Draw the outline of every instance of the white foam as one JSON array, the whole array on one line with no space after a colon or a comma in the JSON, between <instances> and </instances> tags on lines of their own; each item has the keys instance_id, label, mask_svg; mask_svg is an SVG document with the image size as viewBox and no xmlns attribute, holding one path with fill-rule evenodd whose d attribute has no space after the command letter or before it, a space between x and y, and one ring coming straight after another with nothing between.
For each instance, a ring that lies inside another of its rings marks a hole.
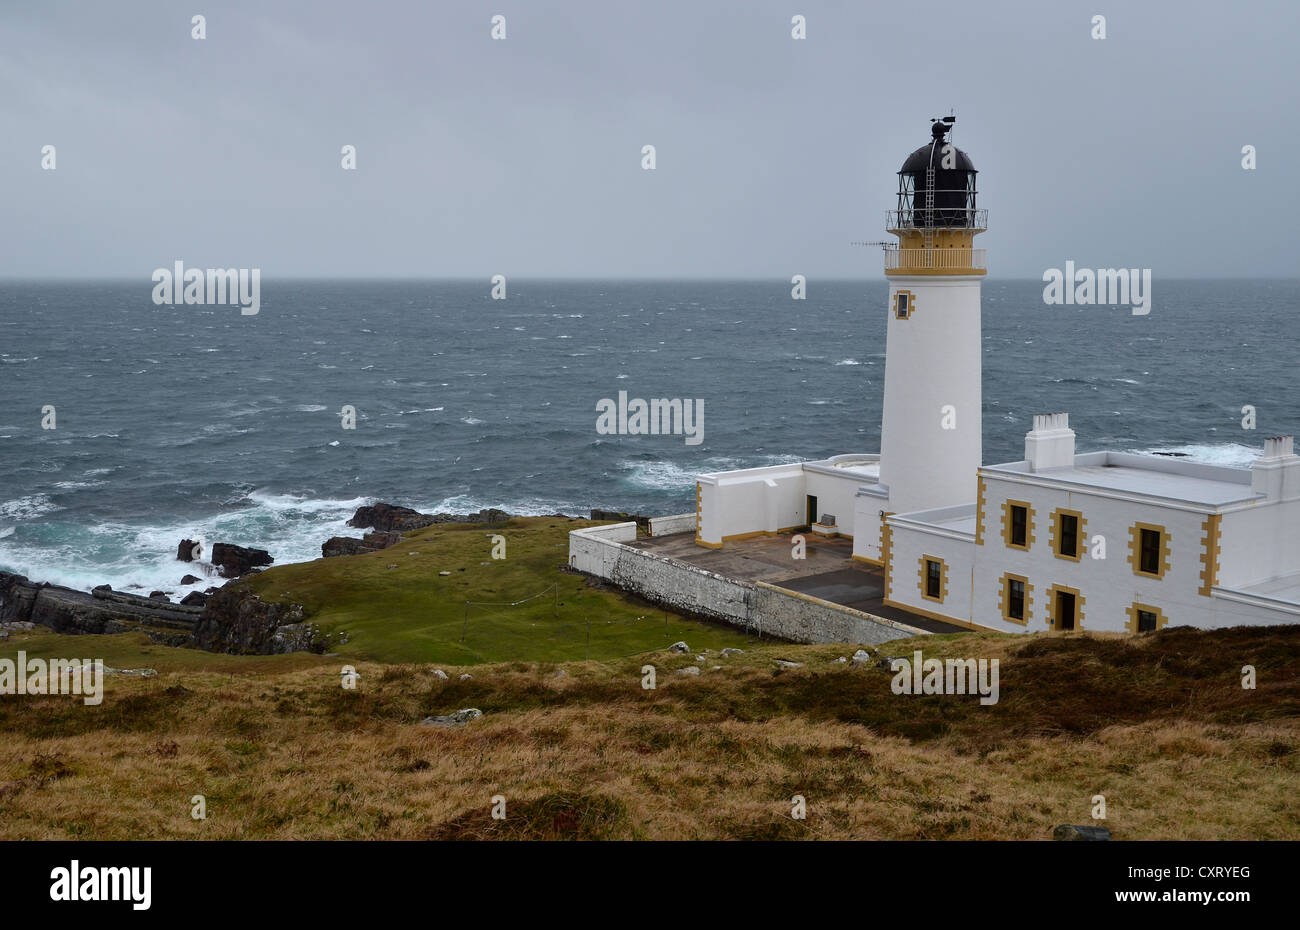
<instances>
[{"instance_id":1,"label":"white foam","mask_svg":"<svg viewBox=\"0 0 1300 930\"><path fill-rule=\"evenodd\" d=\"M53 504L48 496L43 494L37 494L0 503L0 518L19 520L26 520L62 509Z\"/></svg>"},{"instance_id":2,"label":"white foam","mask_svg":"<svg viewBox=\"0 0 1300 930\"><path fill-rule=\"evenodd\" d=\"M1262 454L1262 448L1235 443L1219 443L1217 444L1194 444L1158 447L1136 451L1142 454L1153 454L1157 452L1176 453L1191 461L1205 464L1240 467L1249 465Z\"/></svg>"}]
</instances>

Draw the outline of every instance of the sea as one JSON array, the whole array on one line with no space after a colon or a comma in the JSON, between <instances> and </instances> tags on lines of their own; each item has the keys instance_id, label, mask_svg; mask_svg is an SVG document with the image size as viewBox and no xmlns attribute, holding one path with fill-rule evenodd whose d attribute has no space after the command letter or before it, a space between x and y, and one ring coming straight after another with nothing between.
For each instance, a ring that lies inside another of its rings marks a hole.
<instances>
[{"instance_id":1,"label":"sea","mask_svg":"<svg viewBox=\"0 0 1300 930\"><path fill-rule=\"evenodd\" d=\"M808 282L806 299L793 300L789 281L508 281L505 300L493 299L488 281L262 280L260 312L244 316L238 306L155 305L147 280L98 282L0 281L0 569L85 590L106 582L118 589L183 593L212 583L181 586L176 547L183 537L266 548L280 564L317 558L325 538L360 533L345 524L358 506L381 500L432 512L471 512L488 506L531 515L613 509L659 515L694 510L694 474L879 449L888 285L882 280ZM1067 411L1081 450L1174 453L1205 462L1246 466L1268 436L1300 432L1296 374L1300 281L1157 280L1149 315L1135 317L1127 307L1045 305L1040 281L988 280L983 289L984 460L1019 461L1033 413ZM702 441L693 445L680 435L605 435L597 430L598 403L628 396L702 401ZM938 356L910 376L925 380L945 364ZM355 429L343 429L345 406L356 410Z\"/></svg>"}]
</instances>

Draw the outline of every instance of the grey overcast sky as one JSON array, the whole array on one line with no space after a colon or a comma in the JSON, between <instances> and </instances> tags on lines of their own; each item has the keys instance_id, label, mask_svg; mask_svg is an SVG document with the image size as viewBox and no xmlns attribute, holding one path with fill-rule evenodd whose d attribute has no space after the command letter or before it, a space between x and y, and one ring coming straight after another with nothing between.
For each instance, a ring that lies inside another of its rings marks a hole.
<instances>
[{"instance_id":1,"label":"grey overcast sky","mask_svg":"<svg viewBox=\"0 0 1300 930\"><path fill-rule=\"evenodd\" d=\"M1047 267L1146 267L1163 277L1297 276L1296 246L1300 2L1180 0L937 0L927 3L808 0L602 0L229 0L3 3L0 25L0 275L12 277L145 277L159 266L257 267L274 276L526 277L881 277L880 253L849 242L884 239L883 211L892 206L900 162L928 139L929 119L956 110L955 141L978 167L991 277L1040 277ZM339 166L345 143L357 146L357 171ZM505 15L508 39L490 38L490 18ZM640 168L645 143L657 146L657 170ZM57 170L40 168L44 145L56 145ZM791 39L793 15L806 16L807 39ZM1257 147L1258 169L1242 170L1244 145ZM190 38L195 13L206 16L206 40ZM1107 39L1091 38L1093 15L1106 16Z\"/></svg>"}]
</instances>

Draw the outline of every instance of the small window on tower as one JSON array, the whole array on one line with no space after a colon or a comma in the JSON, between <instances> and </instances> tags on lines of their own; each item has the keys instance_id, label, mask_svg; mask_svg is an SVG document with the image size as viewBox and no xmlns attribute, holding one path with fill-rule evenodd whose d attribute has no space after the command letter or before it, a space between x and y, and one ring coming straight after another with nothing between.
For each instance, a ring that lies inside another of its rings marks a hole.
<instances>
[{"instance_id":1,"label":"small window on tower","mask_svg":"<svg viewBox=\"0 0 1300 930\"><path fill-rule=\"evenodd\" d=\"M901 292L896 295L896 317L906 319L910 313L910 295L905 292Z\"/></svg>"},{"instance_id":2,"label":"small window on tower","mask_svg":"<svg viewBox=\"0 0 1300 930\"><path fill-rule=\"evenodd\" d=\"M1137 609L1137 632L1154 632L1157 628L1157 615L1153 612L1147 610Z\"/></svg>"}]
</instances>

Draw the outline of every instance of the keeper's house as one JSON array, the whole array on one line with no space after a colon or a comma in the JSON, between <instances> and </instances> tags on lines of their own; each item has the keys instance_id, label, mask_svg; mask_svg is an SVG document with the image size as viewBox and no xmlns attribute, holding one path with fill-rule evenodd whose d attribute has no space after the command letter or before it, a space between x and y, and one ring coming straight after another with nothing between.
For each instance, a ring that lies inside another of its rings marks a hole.
<instances>
[{"instance_id":1,"label":"keeper's house","mask_svg":"<svg viewBox=\"0 0 1300 930\"><path fill-rule=\"evenodd\" d=\"M1173 624L1205 628L1300 622L1300 464L1290 436L1266 439L1264 453L1250 468L1214 466L1145 455L1110 452L1077 455L1065 413L1035 417L1034 428L1026 437L1026 460L978 469L976 503L889 516L885 522L886 604L959 624L1006 631L1083 629L1140 632Z\"/></svg>"}]
</instances>

